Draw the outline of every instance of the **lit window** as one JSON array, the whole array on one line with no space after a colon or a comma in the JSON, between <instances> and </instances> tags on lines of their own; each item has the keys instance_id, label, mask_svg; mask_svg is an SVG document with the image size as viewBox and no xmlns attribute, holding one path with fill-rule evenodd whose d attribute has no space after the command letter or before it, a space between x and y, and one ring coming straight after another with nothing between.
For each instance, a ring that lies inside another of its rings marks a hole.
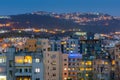
<instances>
[{"instance_id":1,"label":"lit window","mask_svg":"<svg viewBox=\"0 0 120 80\"><path fill-rule=\"evenodd\" d=\"M105 62L106 66L108 63L109 62Z\"/></svg>"},{"instance_id":2,"label":"lit window","mask_svg":"<svg viewBox=\"0 0 120 80\"><path fill-rule=\"evenodd\" d=\"M64 68L64 70L67 70L67 68Z\"/></svg>"},{"instance_id":3,"label":"lit window","mask_svg":"<svg viewBox=\"0 0 120 80\"><path fill-rule=\"evenodd\" d=\"M0 63L3 63L2 59L0 59Z\"/></svg>"},{"instance_id":4,"label":"lit window","mask_svg":"<svg viewBox=\"0 0 120 80\"><path fill-rule=\"evenodd\" d=\"M24 56L15 56L15 62L19 64L23 64L24 62Z\"/></svg>"},{"instance_id":5,"label":"lit window","mask_svg":"<svg viewBox=\"0 0 120 80\"><path fill-rule=\"evenodd\" d=\"M35 71L37 73L41 72L40 71L40 68L36 68Z\"/></svg>"},{"instance_id":6,"label":"lit window","mask_svg":"<svg viewBox=\"0 0 120 80\"><path fill-rule=\"evenodd\" d=\"M32 57L30 56L25 56L24 62L27 63L32 63Z\"/></svg>"},{"instance_id":7,"label":"lit window","mask_svg":"<svg viewBox=\"0 0 120 80\"><path fill-rule=\"evenodd\" d=\"M115 65L115 60L113 60L112 63L112 65Z\"/></svg>"},{"instance_id":8,"label":"lit window","mask_svg":"<svg viewBox=\"0 0 120 80\"><path fill-rule=\"evenodd\" d=\"M88 60L87 65L92 65L92 63L93 62L89 61Z\"/></svg>"},{"instance_id":9,"label":"lit window","mask_svg":"<svg viewBox=\"0 0 120 80\"><path fill-rule=\"evenodd\" d=\"M0 63L5 63L6 61L6 57L0 57Z\"/></svg>"},{"instance_id":10,"label":"lit window","mask_svg":"<svg viewBox=\"0 0 120 80\"><path fill-rule=\"evenodd\" d=\"M82 62L82 65L84 65L84 62Z\"/></svg>"},{"instance_id":11,"label":"lit window","mask_svg":"<svg viewBox=\"0 0 120 80\"><path fill-rule=\"evenodd\" d=\"M72 70L75 70L75 68L72 68Z\"/></svg>"},{"instance_id":12,"label":"lit window","mask_svg":"<svg viewBox=\"0 0 120 80\"><path fill-rule=\"evenodd\" d=\"M88 74L85 75L88 76Z\"/></svg>"},{"instance_id":13,"label":"lit window","mask_svg":"<svg viewBox=\"0 0 120 80\"><path fill-rule=\"evenodd\" d=\"M67 80L67 78L64 78L64 80Z\"/></svg>"},{"instance_id":14,"label":"lit window","mask_svg":"<svg viewBox=\"0 0 120 80\"><path fill-rule=\"evenodd\" d=\"M85 69L84 68L80 68L81 71Z\"/></svg>"},{"instance_id":15,"label":"lit window","mask_svg":"<svg viewBox=\"0 0 120 80\"><path fill-rule=\"evenodd\" d=\"M41 60L37 58L35 61L37 63L41 62L39 61Z\"/></svg>"},{"instance_id":16,"label":"lit window","mask_svg":"<svg viewBox=\"0 0 120 80\"><path fill-rule=\"evenodd\" d=\"M0 76L0 80L7 80L6 77L7 76Z\"/></svg>"},{"instance_id":17,"label":"lit window","mask_svg":"<svg viewBox=\"0 0 120 80\"><path fill-rule=\"evenodd\" d=\"M70 68L67 69L70 70Z\"/></svg>"}]
</instances>

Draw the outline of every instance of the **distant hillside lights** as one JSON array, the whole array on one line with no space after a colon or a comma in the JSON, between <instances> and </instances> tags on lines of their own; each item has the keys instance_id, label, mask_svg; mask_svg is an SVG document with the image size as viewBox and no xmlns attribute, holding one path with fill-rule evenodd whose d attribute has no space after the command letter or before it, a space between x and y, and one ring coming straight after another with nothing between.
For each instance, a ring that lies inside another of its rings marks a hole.
<instances>
[{"instance_id":1,"label":"distant hillside lights","mask_svg":"<svg viewBox=\"0 0 120 80\"><path fill-rule=\"evenodd\" d=\"M12 25L9 23L2 24L1 22L0 27L8 27Z\"/></svg>"},{"instance_id":2,"label":"distant hillside lights","mask_svg":"<svg viewBox=\"0 0 120 80\"><path fill-rule=\"evenodd\" d=\"M0 19L10 19L12 17L8 16L0 16Z\"/></svg>"}]
</instances>

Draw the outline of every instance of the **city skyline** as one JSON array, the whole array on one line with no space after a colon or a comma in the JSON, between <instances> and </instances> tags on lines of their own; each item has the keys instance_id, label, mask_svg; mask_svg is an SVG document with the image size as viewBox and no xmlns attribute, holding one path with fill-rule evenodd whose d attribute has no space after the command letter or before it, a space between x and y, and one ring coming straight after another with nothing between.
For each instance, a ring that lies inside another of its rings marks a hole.
<instances>
[{"instance_id":1,"label":"city skyline","mask_svg":"<svg viewBox=\"0 0 120 80\"><path fill-rule=\"evenodd\" d=\"M0 15L8 15L19 14L32 12L37 11L42 11L55 12L59 13L70 12L98 12L107 13L114 16L120 16L120 12L119 10L120 4L119 6L120 1L119 0L113 1L115 0L98 0L100 1L96 0L75 0L77 1L71 0L59 0L61 1L54 0L48 1L50 0L28 0L30 1L26 0L11 0L13 1L7 0L2 0L0 4Z\"/></svg>"}]
</instances>

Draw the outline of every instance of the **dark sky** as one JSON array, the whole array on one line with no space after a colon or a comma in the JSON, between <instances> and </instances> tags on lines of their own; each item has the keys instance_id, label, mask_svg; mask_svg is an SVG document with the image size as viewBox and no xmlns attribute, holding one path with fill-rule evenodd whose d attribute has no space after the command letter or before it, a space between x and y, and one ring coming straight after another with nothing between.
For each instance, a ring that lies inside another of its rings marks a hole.
<instances>
[{"instance_id":1,"label":"dark sky","mask_svg":"<svg viewBox=\"0 0 120 80\"><path fill-rule=\"evenodd\" d=\"M4 15L17 14L26 13L36 11L41 11L56 12L60 13L65 12L101 12L110 14L114 16L120 16L120 0L0 0L0 15Z\"/></svg>"}]
</instances>

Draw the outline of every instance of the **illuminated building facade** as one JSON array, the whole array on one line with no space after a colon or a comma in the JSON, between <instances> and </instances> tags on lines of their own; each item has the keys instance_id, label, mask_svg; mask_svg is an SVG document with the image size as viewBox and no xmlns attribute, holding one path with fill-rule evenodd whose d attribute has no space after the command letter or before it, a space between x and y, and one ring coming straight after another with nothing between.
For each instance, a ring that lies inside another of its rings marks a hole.
<instances>
[{"instance_id":1,"label":"illuminated building facade","mask_svg":"<svg viewBox=\"0 0 120 80\"><path fill-rule=\"evenodd\" d=\"M82 61L82 55L80 54L72 53L74 54L69 54L68 57L68 80L69 78L73 80L78 80L80 78L78 77L80 70L80 64L81 66L80 62Z\"/></svg>"},{"instance_id":2,"label":"illuminated building facade","mask_svg":"<svg viewBox=\"0 0 120 80\"><path fill-rule=\"evenodd\" d=\"M24 47L27 52L41 52L44 53L42 52L50 51L50 49L49 40L47 39L37 39L31 38L33 39L27 39L27 40Z\"/></svg>"},{"instance_id":3,"label":"illuminated building facade","mask_svg":"<svg viewBox=\"0 0 120 80\"><path fill-rule=\"evenodd\" d=\"M115 61L115 80L119 80L120 78L120 43L116 44L116 45L114 49Z\"/></svg>"},{"instance_id":4,"label":"illuminated building facade","mask_svg":"<svg viewBox=\"0 0 120 80\"><path fill-rule=\"evenodd\" d=\"M68 53L72 51L73 52L80 53L79 39L75 38L63 38L61 39L56 39L58 40L54 39L50 40L51 50L52 51L61 51L63 53Z\"/></svg>"},{"instance_id":5,"label":"illuminated building facade","mask_svg":"<svg viewBox=\"0 0 120 80\"><path fill-rule=\"evenodd\" d=\"M70 54L62 54L62 58L61 56L62 62L62 80L67 80L68 78L68 59L69 61L68 56Z\"/></svg>"},{"instance_id":6,"label":"illuminated building facade","mask_svg":"<svg viewBox=\"0 0 120 80\"><path fill-rule=\"evenodd\" d=\"M106 59L107 60L103 59L105 60L101 59L95 59L93 62L93 68L94 70L93 71L94 75L93 73L93 78L96 80L111 80L111 65L110 61Z\"/></svg>"},{"instance_id":7,"label":"illuminated building facade","mask_svg":"<svg viewBox=\"0 0 120 80\"><path fill-rule=\"evenodd\" d=\"M69 79L73 80L77 80L80 78L78 77L80 70L80 63L82 59L82 55L77 53L72 53L74 54L71 53L69 54L62 54L62 80L68 80Z\"/></svg>"},{"instance_id":8,"label":"illuminated building facade","mask_svg":"<svg viewBox=\"0 0 120 80\"><path fill-rule=\"evenodd\" d=\"M2 53L0 53L0 80L6 80L7 79L6 66L7 65L6 60L6 55Z\"/></svg>"},{"instance_id":9,"label":"illuminated building facade","mask_svg":"<svg viewBox=\"0 0 120 80\"><path fill-rule=\"evenodd\" d=\"M93 80L93 60L100 57L99 55L101 54L101 40L97 39L94 39L94 34L90 33L87 34L87 39L80 40L80 54L81 52L83 57L82 58L81 69L79 75L80 73L80 79L83 80Z\"/></svg>"},{"instance_id":10,"label":"illuminated building facade","mask_svg":"<svg viewBox=\"0 0 120 80\"><path fill-rule=\"evenodd\" d=\"M43 59L43 55L44 54L35 52L31 52L17 51L16 53L16 49L15 47L11 47L7 50L6 57L7 57L6 62L7 66L6 64L6 71L7 69L6 73L6 77L7 75L6 79L2 79L5 80L44 80L44 68Z\"/></svg>"}]
</instances>

